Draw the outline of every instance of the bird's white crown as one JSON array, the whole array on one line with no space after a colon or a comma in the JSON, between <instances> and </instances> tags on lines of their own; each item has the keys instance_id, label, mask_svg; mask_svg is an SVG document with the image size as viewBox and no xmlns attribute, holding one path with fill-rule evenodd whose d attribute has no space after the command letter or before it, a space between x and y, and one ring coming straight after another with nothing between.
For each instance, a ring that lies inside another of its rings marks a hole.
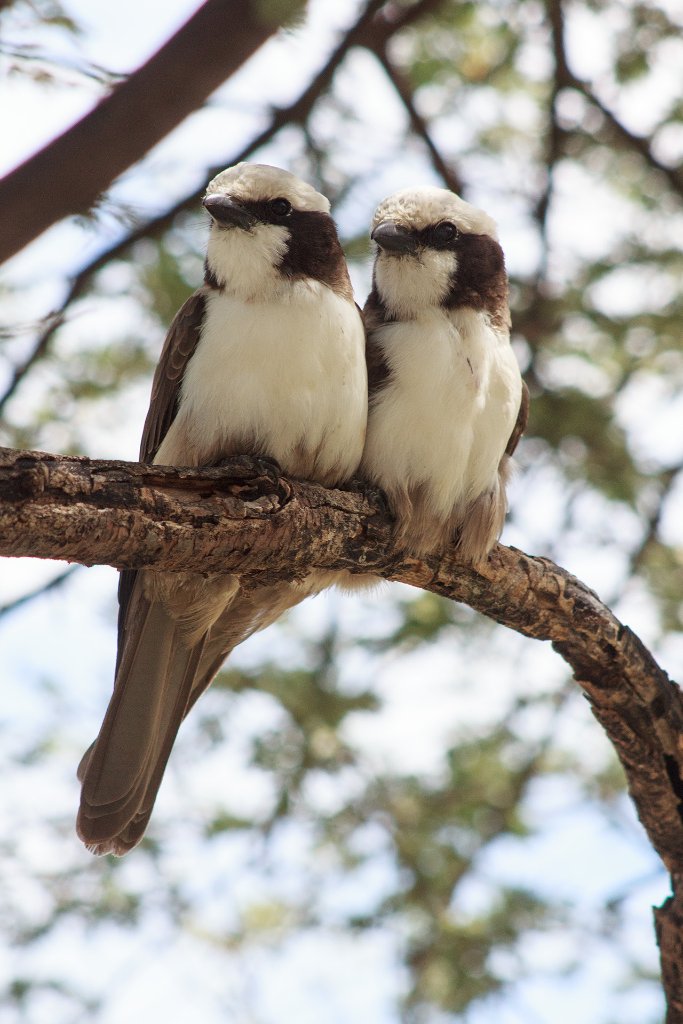
<instances>
[{"instance_id":1,"label":"bird's white crown","mask_svg":"<svg viewBox=\"0 0 683 1024\"><path fill-rule=\"evenodd\" d=\"M423 186L403 189L387 197L378 207L373 218L371 230L384 221L391 221L413 230L419 230L446 220L451 221L464 233L485 234L497 240L498 236L496 223L488 214L466 202L452 191L432 186Z\"/></svg>"},{"instance_id":2,"label":"bird's white crown","mask_svg":"<svg viewBox=\"0 0 683 1024\"><path fill-rule=\"evenodd\" d=\"M285 170L269 165L242 162L224 170L214 177L207 186L207 195L216 194L227 194L239 201L262 201L277 198L286 198L298 211L313 211L329 213L330 204L327 198L315 190L312 186Z\"/></svg>"}]
</instances>

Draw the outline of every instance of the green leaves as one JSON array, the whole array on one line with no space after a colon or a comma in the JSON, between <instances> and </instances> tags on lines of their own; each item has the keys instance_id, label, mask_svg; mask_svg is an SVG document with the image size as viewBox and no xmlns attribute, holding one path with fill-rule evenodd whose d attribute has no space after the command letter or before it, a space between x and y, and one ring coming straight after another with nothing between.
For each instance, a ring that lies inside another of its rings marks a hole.
<instances>
[{"instance_id":1,"label":"green leaves","mask_svg":"<svg viewBox=\"0 0 683 1024\"><path fill-rule=\"evenodd\" d=\"M568 476L585 481L595 487L610 499L634 504L642 478L635 467L624 432L615 421L611 405L607 400L594 398L575 388L547 391L534 396L532 407L531 433L540 435L551 445Z\"/></svg>"}]
</instances>

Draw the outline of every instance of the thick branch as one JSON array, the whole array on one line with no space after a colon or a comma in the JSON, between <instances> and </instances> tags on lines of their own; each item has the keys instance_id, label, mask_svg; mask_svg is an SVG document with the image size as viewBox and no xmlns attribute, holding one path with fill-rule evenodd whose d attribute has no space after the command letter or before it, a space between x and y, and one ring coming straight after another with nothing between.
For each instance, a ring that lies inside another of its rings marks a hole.
<instances>
[{"instance_id":1,"label":"thick branch","mask_svg":"<svg viewBox=\"0 0 683 1024\"><path fill-rule=\"evenodd\" d=\"M588 587L553 563L498 544L486 564L475 569L458 563L452 554L420 561L393 547L391 523L377 495L333 490L280 477L271 463L239 458L228 460L223 468L194 470L75 458L0 449L0 554L64 559L83 563L176 570L237 571L254 586L304 576L313 567L375 573L388 579L405 582L466 604L523 635L549 641L569 665L615 749L625 771L631 796L652 844L671 874L674 895L655 912L668 1005L667 1024L683 1022L683 919L678 882L683 876L683 698L635 634L620 622Z\"/></svg>"},{"instance_id":2,"label":"thick branch","mask_svg":"<svg viewBox=\"0 0 683 1024\"><path fill-rule=\"evenodd\" d=\"M239 458L229 460L225 468L194 470L112 461L101 461L0 448L0 555L63 559L87 565L107 563L118 568L150 566L170 570L235 570L261 580L305 575L313 564L354 567L363 553L357 549L376 509L356 493L330 491L305 483L292 483L274 474L271 463Z\"/></svg>"},{"instance_id":3,"label":"thick branch","mask_svg":"<svg viewBox=\"0 0 683 1024\"><path fill-rule=\"evenodd\" d=\"M231 570L248 576L256 584L305 575L312 567L349 569L409 583L462 602L526 636L549 641L570 666L615 747L626 772L630 790L650 839L674 878L683 874L683 703L678 686L672 684L637 637L615 617L585 585L553 563L498 545L485 566L475 569L459 564L451 555L419 561L393 548L390 521L378 500L359 492L342 492L281 478L269 463L235 458L219 469L193 470L90 460L0 449L0 554L64 559L81 563L180 570Z\"/></svg>"},{"instance_id":4,"label":"thick branch","mask_svg":"<svg viewBox=\"0 0 683 1024\"><path fill-rule=\"evenodd\" d=\"M250 0L206 0L192 18L150 59L83 118L0 181L0 221L5 225L0 240L0 262L12 256L55 222L69 215L85 212L118 175L132 165L194 110L273 34L278 25L259 15L259 5ZM287 5L292 13L302 7L298 0Z\"/></svg>"}]
</instances>

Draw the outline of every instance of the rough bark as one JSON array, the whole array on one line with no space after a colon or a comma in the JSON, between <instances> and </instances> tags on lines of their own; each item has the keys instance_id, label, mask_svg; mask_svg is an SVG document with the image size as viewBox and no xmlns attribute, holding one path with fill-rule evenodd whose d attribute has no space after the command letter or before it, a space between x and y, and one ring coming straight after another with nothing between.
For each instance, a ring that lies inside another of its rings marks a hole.
<instances>
[{"instance_id":1,"label":"rough bark","mask_svg":"<svg viewBox=\"0 0 683 1024\"><path fill-rule=\"evenodd\" d=\"M66 559L88 565L237 571L260 583L303 575L313 566L373 573L422 588L463 603L526 636L551 642L573 671L624 767L631 796L650 840L671 875L674 895L655 911L668 1008L667 1024L683 1023L683 911L676 885L683 874L683 700L680 692L635 634L618 620L589 587L553 563L498 544L484 567L465 567L448 554L420 561L393 547L391 522L380 496L362 490L340 491L282 478L272 464L239 457L214 470L191 470L0 449L0 555Z\"/></svg>"},{"instance_id":2,"label":"rough bark","mask_svg":"<svg viewBox=\"0 0 683 1024\"><path fill-rule=\"evenodd\" d=\"M680 879L678 879L679 887L678 891L664 902L662 906L654 909L657 940L660 951L663 987L667 997L667 1009L666 1024L680 1024L683 1019L683 908L680 891Z\"/></svg>"},{"instance_id":3,"label":"rough bark","mask_svg":"<svg viewBox=\"0 0 683 1024\"><path fill-rule=\"evenodd\" d=\"M0 181L0 220L4 224L0 244L0 262L10 257L61 218L86 211L117 176L133 164L193 111L274 33L279 24L263 16L255 0L207 0L186 24L152 57L83 118ZM289 15L302 8L301 0L292 0L283 9Z\"/></svg>"}]
</instances>

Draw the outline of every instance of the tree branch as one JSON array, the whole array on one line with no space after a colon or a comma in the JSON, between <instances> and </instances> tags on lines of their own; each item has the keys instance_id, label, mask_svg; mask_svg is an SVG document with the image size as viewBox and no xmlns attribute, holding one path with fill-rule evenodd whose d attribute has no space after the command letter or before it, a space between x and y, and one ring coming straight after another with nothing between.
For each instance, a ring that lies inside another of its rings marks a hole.
<instances>
[{"instance_id":1,"label":"tree branch","mask_svg":"<svg viewBox=\"0 0 683 1024\"><path fill-rule=\"evenodd\" d=\"M546 0L546 8L551 30L552 43L555 66L555 91L565 88L577 90L602 116L607 128L605 141L610 143L616 140L625 149L629 149L639 154L646 164L664 176L670 186L679 196L683 194L683 174L680 169L666 164L659 160L654 153L651 139L631 132L598 96L587 81L578 77L570 68L567 56L564 27L564 0Z\"/></svg>"},{"instance_id":2,"label":"tree branch","mask_svg":"<svg viewBox=\"0 0 683 1024\"><path fill-rule=\"evenodd\" d=\"M113 180L147 152L194 110L262 45L279 26L259 13L259 5L250 0L206 0L188 22L152 57L83 118L0 181L0 221L5 225L0 241L0 262L12 256L54 223L66 216L86 212ZM301 0L288 0L287 12L292 15L301 9Z\"/></svg>"},{"instance_id":3,"label":"tree branch","mask_svg":"<svg viewBox=\"0 0 683 1024\"><path fill-rule=\"evenodd\" d=\"M375 54L403 105L408 115L412 131L423 141L434 169L441 178L447 188L459 194L463 193L464 188L463 183L455 167L446 160L433 140L428 122L420 113L416 105L413 91L407 77L390 58L388 51L388 38L382 46L376 47Z\"/></svg>"},{"instance_id":4,"label":"tree branch","mask_svg":"<svg viewBox=\"0 0 683 1024\"><path fill-rule=\"evenodd\" d=\"M35 589L1 605L0 606L0 619L10 614L29 603L37 598L42 596L63 586L82 566L75 564L68 567L50 580L40 585Z\"/></svg>"},{"instance_id":5,"label":"tree branch","mask_svg":"<svg viewBox=\"0 0 683 1024\"><path fill-rule=\"evenodd\" d=\"M305 576L312 568L350 570L408 583L464 604L526 636L549 641L571 668L622 762L632 799L652 844L671 874L674 896L655 912L670 1011L668 1024L683 1020L675 1007L683 1007L683 912L676 887L683 876L683 701L679 687L672 683L636 635L618 620L588 587L553 563L498 544L485 565L474 568L459 563L451 554L419 560L395 548L391 523L378 495L357 491L327 490L314 484L282 478L270 461L233 458L217 469L185 469L0 449L0 555L57 558L81 563L157 569L238 572L252 587Z\"/></svg>"}]
</instances>

